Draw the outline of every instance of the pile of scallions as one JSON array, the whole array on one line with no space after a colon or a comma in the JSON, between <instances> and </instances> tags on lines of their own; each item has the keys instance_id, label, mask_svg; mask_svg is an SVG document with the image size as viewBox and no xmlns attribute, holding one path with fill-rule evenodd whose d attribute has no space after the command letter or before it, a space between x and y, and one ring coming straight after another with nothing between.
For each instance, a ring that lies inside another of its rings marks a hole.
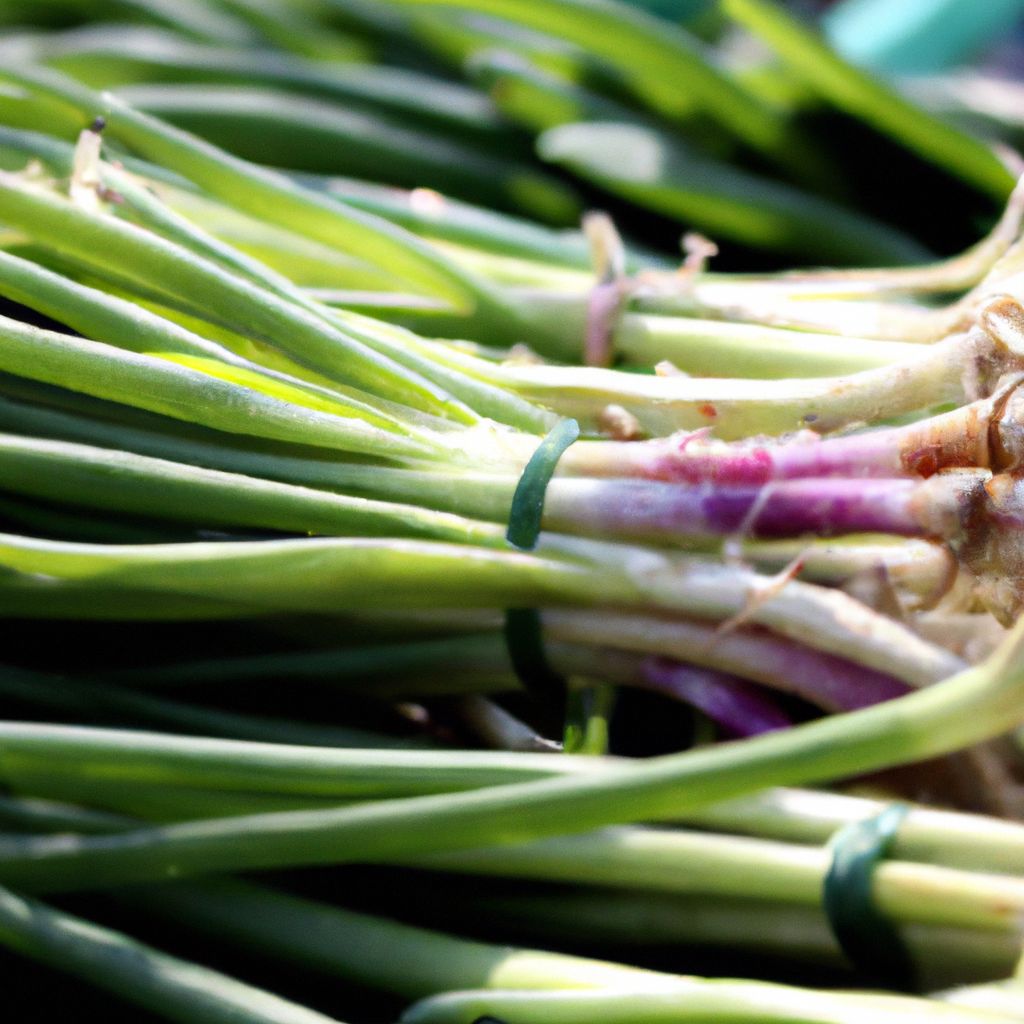
<instances>
[{"instance_id":1,"label":"pile of scallions","mask_svg":"<svg viewBox=\"0 0 1024 1024\"><path fill-rule=\"evenodd\" d=\"M232 1024L475 1024L854 1024L985 1024L1024 1016L1024 682L1024 197L1019 85L982 70L946 73L1011 26L1022 5L920 0L904 24L873 0L844 0L816 27L772 0L8 0L0 5L0 563L0 960L14 1017Z\"/></svg>"}]
</instances>

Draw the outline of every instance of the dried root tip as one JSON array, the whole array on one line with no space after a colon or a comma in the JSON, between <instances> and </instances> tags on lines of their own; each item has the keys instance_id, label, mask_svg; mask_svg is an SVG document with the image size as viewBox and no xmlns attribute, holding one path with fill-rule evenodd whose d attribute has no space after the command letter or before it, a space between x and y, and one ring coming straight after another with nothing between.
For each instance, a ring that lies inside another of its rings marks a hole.
<instances>
[{"instance_id":1,"label":"dried root tip","mask_svg":"<svg viewBox=\"0 0 1024 1024\"><path fill-rule=\"evenodd\" d=\"M489 749L540 752L559 752L561 745L544 737L496 703L478 695L470 694L452 702L451 709L464 726Z\"/></svg>"},{"instance_id":2,"label":"dried root tip","mask_svg":"<svg viewBox=\"0 0 1024 1024\"><path fill-rule=\"evenodd\" d=\"M766 603L775 597L791 582L799 576L805 566L806 558L802 552L779 572L766 579L758 579L757 584L749 589L743 606L737 613L720 623L716 630L716 635L721 636L731 632L747 624Z\"/></svg>"},{"instance_id":3,"label":"dried root tip","mask_svg":"<svg viewBox=\"0 0 1024 1024\"><path fill-rule=\"evenodd\" d=\"M73 203L92 212L99 210L103 202L115 203L123 202L123 197L103 185L100 172L101 162L102 133L106 126L106 119L98 115L88 128L83 130L79 135L74 152L69 190L69 196Z\"/></svg>"},{"instance_id":4,"label":"dried root tip","mask_svg":"<svg viewBox=\"0 0 1024 1024\"><path fill-rule=\"evenodd\" d=\"M947 413L932 417L899 429L895 434L898 439L900 467L909 475L929 477L943 470L955 468L987 468L1000 472L1012 470L1024 461L1024 399L1019 393L1024 381L1024 373L1014 373L1002 376L995 390L988 398L976 401Z\"/></svg>"},{"instance_id":5,"label":"dried root tip","mask_svg":"<svg viewBox=\"0 0 1024 1024\"><path fill-rule=\"evenodd\" d=\"M91 211L98 210L100 203L98 191L100 187L101 135L91 129L85 129L80 133L74 152L69 190L69 195L73 203Z\"/></svg>"},{"instance_id":6,"label":"dried root tip","mask_svg":"<svg viewBox=\"0 0 1024 1024\"><path fill-rule=\"evenodd\" d=\"M1014 472L1024 467L1024 390L1024 375L1018 375L1007 383L993 399L995 407L989 429L990 464L993 469L1004 472Z\"/></svg>"},{"instance_id":7,"label":"dried root tip","mask_svg":"<svg viewBox=\"0 0 1024 1024\"><path fill-rule=\"evenodd\" d=\"M680 269L680 273L687 276L703 273L706 269L708 262L720 252L716 243L696 232L689 232L682 238L682 248L685 255L684 260Z\"/></svg>"},{"instance_id":8,"label":"dried root tip","mask_svg":"<svg viewBox=\"0 0 1024 1024\"><path fill-rule=\"evenodd\" d=\"M544 360L526 344L520 342L513 345L509 350L503 362L503 365L510 366L529 366L544 365Z\"/></svg>"},{"instance_id":9,"label":"dried root tip","mask_svg":"<svg viewBox=\"0 0 1024 1024\"><path fill-rule=\"evenodd\" d=\"M1024 376L1006 381L992 399L997 399L997 408L993 412L989 436L992 468L1012 472L1024 465L1024 398L1020 389ZM985 303L978 312L978 324L993 341L1003 345L1017 357L1024 355L1024 306L1008 295L999 295Z\"/></svg>"},{"instance_id":10,"label":"dried root tip","mask_svg":"<svg viewBox=\"0 0 1024 1024\"><path fill-rule=\"evenodd\" d=\"M928 478L941 471L953 468L988 468L992 462L990 447L990 429L998 407L993 398L969 404L945 414L929 418L908 426L898 432L899 455L901 468L910 475Z\"/></svg>"},{"instance_id":11,"label":"dried root tip","mask_svg":"<svg viewBox=\"0 0 1024 1024\"><path fill-rule=\"evenodd\" d=\"M987 480L968 520L964 522L963 540L955 546L961 562L977 579L976 596L1002 625L1012 625L1024 607L1024 474L998 474Z\"/></svg>"},{"instance_id":12,"label":"dried root tip","mask_svg":"<svg viewBox=\"0 0 1024 1024\"><path fill-rule=\"evenodd\" d=\"M973 469L948 470L936 475L916 487L912 500L913 515L926 535L958 543L971 536L976 526L979 515L979 508L985 504L985 489L990 477L986 471Z\"/></svg>"},{"instance_id":13,"label":"dried root tip","mask_svg":"<svg viewBox=\"0 0 1024 1024\"><path fill-rule=\"evenodd\" d=\"M977 312L977 323L989 336L1003 345L1018 357L1024 357L1024 307L1014 298L1006 294L993 297L984 303Z\"/></svg>"},{"instance_id":14,"label":"dried root tip","mask_svg":"<svg viewBox=\"0 0 1024 1024\"><path fill-rule=\"evenodd\" d=\"M961 384L963 393L970 402L993 396L1003 386L1007 375L1024 371L1024 308L1009 295L1000 295L988 300L976 310L975 324L963 339Z\"/></svg>"},{"instance_id":15,"label":"dried root tip","mask_svg":"<svg viewBox=\"0 0 1024 1024\"><path fill-rule=\"evenodd\" d=\"M899 429L897 433L900 467L906 474L928 478L941 471L956 468L986 468L998 472L1011 472L1024 465L1024 373L1016 373L1003 376L991 396L938 416L932 417Z\"/></svg>"},{"instance_id":16,"label":"dried root tip","mask_svg":"<svg viewBox=\"0 0 1024 1024\"><path fill-rule=\"evenodd\" d=\"M602 409L598 419L598 425L603 433L615 440L622 441L631 441L641 439L644 434L639 420L625 408L616 404L609 404Z\"/></svg>"},{"instance_id":17,"label":"dried root tip","mask_svg":"<svg viewBox=\"0 0 1024 1024\"><path fill-rule=\"evenodd\" d=\"M988 615L977 613L944 610L928 611L915 617L913 621L913 630L926 639L949 650L971 664L977 664L986 659L1006 638L1006 629Z\"/></svg>"},{"instance_id":18,"label":"dried root tip","mask_svg":"<svg viewBox=\"0 0 1024 1024\"><path fill-rule=\"evenodd\" d=\"M408 195L407 201L409 207L413 212L422 216L438 219L444 216L448 203L445 196L433 189L419 187L412 190Z\"/></svg>"},{"instance_id":19,"label":"dried root tip","mask_svg":"<svg viewBox=\"0 0 1024 1024\"><path fill-rule=\"evenodd\" d=\"M909 623L908 610L898 589L891 577L885 564L879 563L852 576L840 588L867 606L905 625Z\"/></svg>"},{"instance_id":20,"label":"dried root tip","mask_svg":"<svg viewBox=\"0 0 1024 1024\"><path fill-rule=\"evenodd\" d=\"M933 563L934 572L931 578L924 572L920 572L912 582L907 582L908 573L890 570L889 577L901 596L903 607L909 612L924 612L939 608L958 609L971 607L973 603L973 578L963 571L956 557L948 546L935 543L936 558Z\"/></svg>"},{"instance_id":21,"label":"dried root tip","mask_svg":"<svg viewBox=\"0 0 1024 1024\"><path fill-rule=\"evenodd\" d=\"M990 397L998 390L1006 375L1022 369L1024 361L985 331L975 328L966 337L966 344L963 350L963 361L961 365L961 390L966 400L970 403Z\"/></svg>"}]
</instances>

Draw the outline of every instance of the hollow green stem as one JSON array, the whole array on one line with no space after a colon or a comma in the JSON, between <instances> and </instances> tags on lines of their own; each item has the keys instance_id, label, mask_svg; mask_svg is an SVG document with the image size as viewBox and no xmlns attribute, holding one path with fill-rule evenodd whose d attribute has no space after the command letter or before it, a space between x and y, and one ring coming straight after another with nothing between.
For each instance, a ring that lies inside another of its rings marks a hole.
<instances>
[{"instance_id":1,"label":"hollow green stem","mask_svg":"<svg viewBox=\"0 0 1024 1024\"><path fill-rule=\"evenodd\" d=\"M167 734L134 730L8 722L0 724L1 771L6 785L31 793L34 777L49 787L47 792L53 796L63 776L78 786L88 778L100 796L105 783L147 785L337 799L365 798L456 791L566 774L600 771L609 765L589 757L559 757L551 764L554 755L475 751L444 751L317 747Z\"/></svg>"},{"instance_id":2,"label":"hollow green stem","mask_svg":"<svg viewBox=\"0 0 1024 1024\"><path fill-rule=\"evenodd\" d=\"M3 339L0 367L4 372L151 411L188 423L199 423L227 433L255 435L295 443L334 447L370 455L406 457L423 456L430 451L420 442L364 421L359 403L348 405L346 417L337 414L346 404L340 393L330 405L331 413L304 408L249 386L251 379L241 384L158 356L135 354L101 343L32 327L0 316L0 335Z\"/></svg>"},{"instance_id":3,"label":"hollow green stem","mask_svg":"<svg viewBox=\"0 0 1024 1024\"><path fill-rule=\"evenodd\" d=\"M465 873L600 886L739 897L766 900L776 899L807 906L820 906L823 882L831 860L830 849L661 829L620 828L517 846L402 859L401 864ZM1024 914L1024 880L888 859L879 865L872 879L873 898L880 911L896 923L908 922L994 930L1024 938L1019 922Z\"/></svg>"},{"instance_id":4,"label":"hollow green stem","mask_svg":"<svg viewBox=\"0 0 1024 1024\"><path fill-rule=\"evenodd\" d=\"M328 410L340 391L350 407L358 407L365 418L382 426L405 432L409 427L374 404L374 396L338 385L309 380L316 374L284 357L239 337L240 350L232 351L150 311L136 303L74 281L25 259L0 251L0 294L55 319L89 338L137 352L193 359L197 365L211 366L210 359L242 370L240 378L259 386L259 377L268 378L262 386L269 392L292 398L300 404L315 402ZM254 361L249 355L256 355L260 361Z\"/></svg>"},{"instance_id":5,"label":"hollow green stem","mask_svg":"<svg viewBox=\"0 0 1024 1024\"><path fill-rule=\"evenodd\" d=\"M713 428L719 437L733 439L764 433L777 434L812 426L823 433L854 423L912 412L945 402L963 403L975 397L972 366L998 368L996 375L1015 366L1018 356L987 338L972 334L955 336L921 350L908 360L842 377L768 381L715 378L698 379L672 375L657 377L591 367L564 367L544 365L496 365L449 348L436 347L437 357L480 377L510 388L521 396L589 424L597 424L608 405L618 405L630 412L647 432L660 436L681 429ZM995 378L982 369L988 387L994 387Z\"/></svg>"},{"instance_id":6,"label":"hollow green stem","mask_svg":"<svg viewBox=\"0 0 1024 1024\"><path fill-rule=\"evenodd\" d=\"M536 993L506 991L450 993L425 1000L408 1009L402 1017L403 1024L469 1024L482 1016L517 1019L525 1024L578 1024L600 1020L612 1020L634 1024L659 1024L670 1021L705 1022L709 1020L766 1024L846 1024L868 1016L882 1024L929 1024L946 1021L950 1024L992 1024L987 1014L907 997L818 992L765 983L726 980L680 979L677 988L652 992L639 986L632 990Z\"/></svg>"},{"instance_id":7,"label":"hollow green stem","mask_svg":"<svg viewBox=\"0 0 1024 1024\"><path fill-rule=\"evenodd\" d=\"M633 123L584 122L559 125L541 134L537 148L544 161L558 165L641 208L673 218L719 237L819 263L859 264L868 262L915 263L927 257L927 251L897 230L833 202L711 158L653 128Z\"/></svg>"},{"instance_id":8,"label":"hollow green stem","mask_svg":"<svg viewBox=\"0 0 1024 1024\"><path fill-rule=\"evenodd\" d=\"M12 33L3 45L21 58L48 64L98 89L136 82L166 81L187 82L196 81L245 84L263 83L303 93L330 97L358 109L387 113L413 123L428 124L484 142L502 138L502 126L491 103L476 90L433 76L392 67L312 60L263 46L253 50L191 42L177 34L146 27L99 24L23 38ZM332 43L342 38L336 30L329 33Z\"/></svg>"},{"instance_id":9,"label":"hollow green stem","mask_svg":"<svg viewBox=\"0 0 1024 1024\"><path fill-rule=\"evenodd\" d=\"M840 970L848 966L823 914L817 910L779 902L710 897L676 896L640 892L547 886L539 893L520 891L513 896L486 892L467 894L459 903L461 913L484 916L526 943L580 945L597 952L603 949L673 950L673 954L711 950L722 956L747 953ZM1020 956L1020 940L1012 934L923 925L904 925L899 932L912 957L923 989L950 985L954 980L979 982L1004 977ZM443 900L450 890L444 885L432 894ZM462 915L451 924L458 927Z\"/></svg>"},{"instance_id":10,"label":"hollow green stem","mask_svg":"<svg viewBox=\"0 0 1024 1024\"><path fill-rule=\"evenodd\" d=\"M118 90L118 94L133 106L181 127L237 155L267 165L316 173L339 173L355 177L376 177L386 168L385 181L404 187L429 186L471 201L523 212L548 224L571 225L578 220L581 208L572 188L539 169L504 155L500 159L440 133L393 121L388 115L362 113L323 97L297 96L262 86L200 85L147 85Z\"/></svg>"},{"instance_id":11,"label":"hollow green stem","mask_svg":"<svg viewBox=\"0 0 1024 1024\"><path fill-rule=\"evenodd\" d=\"M245 526L303 534L363 536L421 536L441 540L505 547L501 528L421 507L344 496L100 448L0 434L0 487L47 500L64 501L117 513L216 526Z\"/></svg>"},{"instance_id":12,"label":"hollow green stem","mask_svg":"<svg viewBox=\"0 0 1024 1024\"><path fill-rule=\"evenodd\" d=\"M255 1024L331 1024L328 1017L204 967L167 955L120 934L4 890L0 890L0 943L11 950L98 985L142 1007L181 1024L237 1024L241 1019Z\"/></svg>"},{"instance_id":13,"label":"hollow green stem","mask_svg":"<svg viewBox=\"0 0 1024 1024\"><path fill-rule=\"evenodd\" d=\"M885 805L879 800L823 791L774 788L687 814L685 821L693 825L794 842L816 844L824 843L842 826L877 815ZM1017 874L1024 855L1024 825L991 817L914 806L901 825L891 850L893 858L979 871Z\"/></svg>"}]
</instances>

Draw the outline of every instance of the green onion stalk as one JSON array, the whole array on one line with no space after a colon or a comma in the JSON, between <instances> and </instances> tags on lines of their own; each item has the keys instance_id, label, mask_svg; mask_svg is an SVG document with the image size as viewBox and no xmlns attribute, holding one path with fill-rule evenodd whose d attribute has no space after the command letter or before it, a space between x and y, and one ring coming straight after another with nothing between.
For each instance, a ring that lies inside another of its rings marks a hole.
<instances>
[{"instance_id":1,"label":"green onion stalk","mask_svg":"<svg viewBox=\"0 0 1024 1024\"><path fill-rule=\"evenodd\" d=\"M204 297L203 315L250 339L233 339L237 356L252 358L252 344L278 344L287 324L289 349L276 364L302 376L302 365L323 374L335 373L339 360L357 356L341 384L373 386L383 399L403 401L423 410L466 416L459 403L471 402L483 413L533 428L545 422L544 414L527 403L538 399L599 425L609 407L621 408L642 427L658 432L713 424L725 437L750 428L772 433L821 420L820 429L831 429L871 414L866 392L883 386L887 371L865 371L858 377L799 386L779 381L776 394L750 398L747 413L743 382L713 382L691 386L679 380L644 378L593 371L581 375L574 395L567 392L559 368L503 368L443 349L361 317L340 319L329 313L308 308L309 303L278 301L204 260L109 218L95 216L42 190L24 186L8 176L4 217L63 258L87 263L91 273L115 274L119 283L129 274L149 293L157 287L174 305ZM962 366L986 358L975 335L908 359L911 380L888 397L895 412L965 398ZM184 336L180 328L161 344L210 355L211 345ZM9 294L22 301L26 296L25 269L11 264ZM78 328L109 331L110 309L99 322L93 310L76 321ZM52 277L44 283L53 297L33 300L45 309L55 309L57 283ZM853 392L828 418L816 409L832 404L838 390ZM103 245L104 264L96 266L95 249L74 240L81 236ZM401 376L405 382L385 390L378 370ZM285 300L289 288L275 279L271 282ZM247 309L241 314L238 304L244 294ZM1008 358L996 351L995 364ZM446 402L440 387L453 394ZM84 306L80 289L75 305Z\"/></svg>"},{"instance_id":2,"label":"green onion stalk","mask_svg":"<svg viewBox=\"0 0 1024 1024\"><path fill-rule=\"evenodd\" d=\"M8 434L0 437L0 478L9 490L34 499L62 502L70 498L69 483L79 505L165 520L344 537L404 536L493 548L495 558L511 558L501 525L465 517L466 513L499 522L506 517L515 483L512 477L468 476L445 480L436 473L393 471L388 485L387 470L330 464L337 485L357 493L351 496L320 489L308 478L301 486L265 478L78 443ZM551 545L609 561L624 557L626 550L598 542L571 541L567 533L673 543L684 537L749 532L766 537L870 531L942 537L961 547L965 563L978 573L990 608L1005 618L1015 606L1017 589L1012 540L1008 530L1022 498L1012 473L989 478L982 470L920 482L909 480L803 480L747 486L675 484L669 482L556 480L547 498L544 522L553 531ZM719 576L764 589L755 576L724 569ZM379 498L359 496L359 481L373 477ZM650 550L650 565L671 560ZM986 582L1003 583L999 590L985 591ZM696 603L678 609L700 609Z\"/></svg>"},{"instance_id":3,"label":"green onion stalk","mask_svg":"<svg viewBox=\"0 0 1024 1024\"><path fill-rule=\"evenodd\" d=\"M655 894L545 885L540 892L474 892L466 894L454 927L461 924L461 913L487 915L522 943L586 949L590 955L613 955L611 950L634 950L639 957L652 950L656 956L673 957L675 964L692 951L726 956L770 958L775 965L828 972L830 983L849 984L852 973L821 912L777 902ZM964 978L964 986L985 985L1012 972L1019 955L1019 944L1012 936L920 925L905 925L899 930L904 946L909 950L921 991L948 988L952 977ZM456 875L439 882L435 896L442 900L461 884ZM740 969L738 964L728 969L734 974Z\"/></svg>"},{"instance_id":4,"label":"green onion stalk","mask_svg":"<svg viewBox=\"0 0 1024 1024\"><path fill-rule=\"evenodd\" d=\"M971 308L1018 273L1021 190L1015 188L1000 219L984 239L961 255L940 261L884 269L787 271L769 275L711 273L695 261L676 273L665 273L664 260L646 255L640 263L634 245L623 246L610 223L602 229L603 238L569 240L553 233L527 232L523 223L470 207L426 189L402 194L342 178L301 176L302 183L379 214L427 238L457 261L509 286L517 301L548 324L544 335L533 334L529 342L544 354L572 361L582 355L581 334L594 303L595 274L608 274L616 313L604 327L613 336L609 352L621 361L646 366L668 358L689 372L701 373L699 343L722 345L725 352L746 353L752 360L757 339L791 349L794 368L801 353L807 369L839 356L829 338L838 335L857 337L865 358L897 354L899 350L869 339L886 338L914 342L933 341L968 321ZM214 230L231 230L232 221L223 209L168 183L164 195L178 208L202 211ZM426 310L418 314L423 331L441 328L466 336L473 328L466 320L449 322ZM335 286L320 290L347 304L369 303L338 278ZM393 318L414 316L394 295L390 312L388 296L378 295L379 311ZM618 262L607 267L608 249ZM950 304L943 309L925 309L937 303Z\"/></svg>"},{"instance_id":5,"label":"green onion stalk","mask_svg":"<svg viewBox=\"0 0 1024 1024\"><path fill-rule=\"evenodd\" d=\"M487 222L487 233L464 226L466 210L443 196L413 191L401 205L392 197L379 199L361 183L304 177L303 183L371 209L421 234L452 259L502 285L515 304L528 313L533 329L522 339L544 356L571 362L585 358L648 367L665 362L694 375L712 375L724 361L738 374L771 377L828 375L830 368L862 369L910 356L908 345L935 342L970 325L976 309L994 295L1007 291L1019 296L1019 188L989 236L959 257L909 268L785 272L769 276L718 274L685 264L679 272L666 272L659 261L647 260L647 269L635 269L637 258L628 248L621 259L631 272L607 273L599 249L591 257L596 268L587 275L579 258L555 236L541 244L521 239L519 224ZM324 263L322 271L308 270L302 284L326 300L411 325L424 333L491 339L465 319L448 317L426 304L413 305L402 293L369 292ZM211 215L213 231L229 231L230 217L168 185L164 193L174 206ZM590 330L602 341L591 356L583 340Z\"/></svg>"},{"instance_id":6,"label":"green onion stalk","mask_svg":"<svg viewBox=\"0 0 1024 1024\"><path fill-rule=\"evenodd\" d=\"M281 456L226 444L175 436L57 412L19 401L0 405L8 430L30 430L37 440L8 435L6 486L38 498L60 500L68 495L44 469L59 466L79 480L79 501L97 508L131 508L138 513L196 521L200 502L225 525L247 525L341 534L376 529L502 547L500 528L417 505L395 503L393 498L422 501L426 492L400 494L394 486L383 501L333 494L336 488L358 489L359 481L388 479L384 466L365 473L360 468L318 458ZM894 579L901 578L926 601L948 584L950 563L940 549L924 544L912 559L903 558L913 549L878 546L865 548L859 562L853 549L839 547L805 555L810 571L827 582L882 562L890 566ZM428 504L445 505L437 476L418 473L408 477L422 489L433 480L435 486ZM486 509L478 505L475 511L498 517L507 513L489 497ZM42 440L43 436L88 440L91 444L66 445ZM113 448L132 448L161 457L135 457ZM303 485L274 484L274 478ZM499 481L483 479L494 487Z\"/></svg>"},{"instance_id":7,"label":"green onion stalk","mask_svg":"<svg viewBox=\"0 0 1024 1024\"><path fill-rule=\"evenodd\" d=\"M21 86L65 112L84 129L102 115L111 138L135 149L140 155L184 177L216 197L228 198L246 212L300 231L315 240L336 246L372 262L389 264L392 272L459 306L479 304L482 314L489 307L496 313L502 307L485 285L462 273L428 247L377 218L360 213L322 195L299 189L285 178L230 155L205 142L139 112L108 94L102 95L46 69L25 65L5 70L5 80Z\"/></svg>"},{"instance_id":8,"label":"green onion stalk","mask_svg":"<svg viewBox=\"0 0 1024 1024\"><path fill-rule=\"evenodd\" d=\"M641 685L659 692L686 691L690 681L673 661L717 673L742 677L832 711L848 710L905 693L914 674L909 657L881 671L748 625L715 635L715 625L689 620L609 612L548 610L539 615L548 660L566 677L608 677L624 685ZM514 691L521 685L510 663L504 635L481 622L480 631L438 640L396 642L321 650L193 661L106 673L105 682L163 693L200 685L215 688L236 682L292 678L326 690L395 698L429 694L437 696ZM955 655L939 656L933 671L938 673L956 666ZM388 671L400 666L402 675L388 679ZM47 691L46 680L37 681L41 695ZM452 615L450 625L457 629L461 619ZM599 634L595 627L603 622L605 627Z\"/></svg>"},{"instance_id":9,"label":"green onion stalk","mask_svg":"<svg viewBox=\"0 0 1024 1024\"><path fill-rule=\"evenodd\" d=\"M94 983L138 1006L175 1021L228 1022L242 1019L263 1024L327 1024L329 1017L205 967L169 955L135 941L124 934L104 928L4 890L0 897L0 944L20 954Z\"/></svg>"},{"instance_id":10,"label":"green onion stalk","mask_svg":"<svg viewBox=\"0 0 1024 1024\"><path fill-rule=\"evenodd\" d=\"M64 211L59 211L51 206L39 205L40 196L32 196L30 201L23 195L18 197L19 202L12 206L12 212L11 216L16 216L19 211L23 211L27 209L31 215L35 218L34 230L39 230L39 225L43 224L46 232L49 233L44 236L52 242L57 238L59 233L59 226L65 226L69 223L73 223L81 226L84 222L76 221L73 216L70 220L65 219L61 220L60 214ZM747 494L741 494L738 496L734 496L734 500L738 502L738 506L742 515L735 513L732 521L720 522L712 522L711 527L717 529L729 529L733 528L744 521L746 514L752 506L753 502L751 495ZM312 438L312 431L303 436L298 432L289 432L288 434L278 433L270 433L270 438L277 440L281 440L298 441L300 437L304 440L308 440ZM412 447L407 444L403 449L400 445L394 446L394 453L401 453L407 457L413 454L421 454ZM707 418L717 419L718 412L717 407L712 403L708 402L706 403L701 403L701 408L709 407L713 410L714 416L709 412L701 413ZM277 312L279 316L277 323L281 323L280 316L284 317L284 322L294 326L298 323L293 314L282 314L279 309ZM357 454L366 453L368 449L364 450L360 449L355 441L350 437L345 441L350 445L349 450ZM66 257L70 256L77 259L83 259L86 255L82 246L76 251L69 253L65 250L63 254ZM907 529L904 525L894 526L894 520L888 520L883 525L888 528L893 529L897 532L903 532ZM138 257L140 254L152 257L153 253L146 253L144 249L137 246L130 249L132 257ZM207 425L210 426L223 427L226 420L222 418L218 419L213 419L213 413L211 412L211 419ZM232 295L223 292L220 297L222 304L226 301L228 301L227 309L231 309L230 302ZM268 326L260 326L255 329L264 336L270 333L271 328ZM183 301L184 295L181 293L188 289L181 287L177 295L172 297L179 302ZM209 347L203 349L203 346L192 341L193 349L202 349L206 354L210 354ZM161 267L172 266L165 259L162 264L158 258L152 265ZM929 398L933 401L937 400L934 394L917 399L921 401L928 402ZM264 323L271 324L275 322L273 319L274 314L273 310L269 315L269 319L265 318ZM701 530L707 528L703 523L697 523L696 532L701 532ZM164 412L171 406L167 405L159 406L156 411ZM676 531L680 525L677 519L672 525L672 532ZM924 503L931 506L931 492L929 492L929 497L924 500ZM814 413L805 413L804 419L818 415ZM304 352L302 357L308 360L311 358L308 352ZM194 283L197 279L194 275L191 277L185 279ZM119 242L124 243L124 235L115 239ZM452 412L452 405L446 407L445 411ZM998 367L992 371L992 376L997 375ZM802 496L797 494L795 499L798 503ZM123 260L120 265L122 273L125 265ZM196 242L194 233L190 237L193 242ZM251 331L254 329L248 324L244 325ZM216 350L212 350L214 355L222 354ZM380 439L375 436L372 440L375 443ZM915 523L914 528L916 529L921 528L920 525ZM654 397L651 401L660 401L660 398ZM190 395L192 393L185 391L185 396ZM439 372L436 368L433 371L435 374ZM926 527L925 529L932 533L930 528ZM976 339L972 339L972 344L976 342ZM837 500L841 504L841 496ZM103 268L109 273L109 268ZM859 524L855 521L854 525L865 525ZM53 383L53 378L50 378L50 382ZM395 396L397 397L398 392L394 392ZM34 206L32 201L37 201ZM177 267L181 264L173 264ZM879 525L876 523L867 525ZM845 528L841 524L840 529ZM728 429L726 426L721 429ZM396 351L393 346L392 351ZM404 396L408 398L408 393ZM104 395L104 397L109 397L109 395ZM306 391L310 390L307 386ZM828 396L831 397L831 391ZM599 527L600 530L605 527ZM506 484L506 488L510 485ZM786 518L785 514L782 518ZM691 526L691 530L695 528ZM50 308L57 308L53 306ZM318 423L317 426L322 425Z\"/></svg>"},{"instance_id":11,"label":"green onion stalk","mask_svg":"<svg viewBox=\"0 0 1024 1024\"><path fill-rule=\"evenodd\" d=\"M146 191L132 186L123 174L108 169L103 177L123 200L118 209L121 214L142 208L144 224L164 232L172 231L182 243L200 249L200 255L230 261L231 267L258 277L260 284L266 285L302 304L304 298L278 276L273 276L250 260L243 260L237 252L222 244L218 245L180 218L175 219L165 208L160 208ZM899 357L912 358L914 352L890 345L872 350L870 343L863 356L837 358L830 343L824 348L790 332L777 332L776 342L791 353L790 362L765 368L775 376L789 368L798 372L825 373L830 364L839 368L873 366ZM699 346L709 340L727 346L735 354L746 353L746 372L752 372L765 361L757 355L757 345L766 339L741 325L723 328L704 322L692 324L683 320L679 343L684 348L675 354L695 353ZM679 319L628 316L622 326L623 337L628 336L635 356L643 361L653 348L656 352L678 334ZM529 314L533 327L525 336L534 338L537 327L546 330L545 322L563 331L575 321L575 315L566 316L565 310L549 310L542 304ZM50 146L42 146L37 139L27 139L24 133L11 141L29 153L42 154L59 167L66 167L68 160L66 148L55 157ZM282 249L281 236L261 226L260 256L273 258L272 249ZM388 334L378 331L371 343L377 346L388 344ZM295 273L295 244L287 265ZM370 326L365 320L359 324L349 323L348 330ZM352 280L353 269L345 268L346 279ZM427 322L426 329L437 329L437 322ZM580 321L577 337L582 337L584 327ZM365 271L356 266L355 272L365 277ZM201 210L204 222L208 211ZM355 281L365 288L365 280ZM433 373L443 372L435 365ZM406 351L403 357L408 360L411 355ZM64 251L64 258L74 255ZM332 265L338 261L331 256Z\"/></svg>"},{"instance_id":12,"label":"green onion stalk","mask_svg":"<svg viewBox=\"0 0 1024 1024\"><path fill-rule=\"evenodd\" d=\"M674 822L691 828L813 846L822 845L845 825L874 817L887 806L881 799L826 790L778 787L719 803L678 816ZM911 804L894 838L891 855L898 860L937 865L990 874L1014 874L1024 845L1024 833L1018 823L1002 819ZM119 824L110 812L92 812L93 824L89 825L90 814L75 806L51 800L19 797L0 800L6 830L20 832L104 832ZM257 806L265 794L252 792L236 797ZM548 770L559 773L565 758L549 759Z\"/></svg>"}]
</instances>

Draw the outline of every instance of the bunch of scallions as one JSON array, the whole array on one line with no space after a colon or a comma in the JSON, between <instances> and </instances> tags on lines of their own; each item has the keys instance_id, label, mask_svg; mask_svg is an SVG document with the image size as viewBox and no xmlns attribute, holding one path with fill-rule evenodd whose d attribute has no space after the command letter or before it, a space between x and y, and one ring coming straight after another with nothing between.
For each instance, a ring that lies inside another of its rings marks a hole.
<instances>
[{"instance_id":1,"label":"bunch of scallions","mask_svg":"<svg viewBox=\"0 0 1024 1024\"><path fill-rule=\"evenodd\" d=\"M444 0L6 0L0 12L0 603L6 626L0 676L0 934L7 991L37 1021L102 1012L104 1019L261 1024L402 1021L412 1024L671 1024L675 1022L980 1024L1024 1018L1024 785L1019 730L1024 722L1024 455L1024 188L1015 186L1013 84L941 73L1011 21L1021 5L920 0L906 25L868 17L873 0L847 0L829 13L832 40L881 74L863 72L770 0ZM929 79L898 80L908 51Z\"/></svg>"}]
</instances>

